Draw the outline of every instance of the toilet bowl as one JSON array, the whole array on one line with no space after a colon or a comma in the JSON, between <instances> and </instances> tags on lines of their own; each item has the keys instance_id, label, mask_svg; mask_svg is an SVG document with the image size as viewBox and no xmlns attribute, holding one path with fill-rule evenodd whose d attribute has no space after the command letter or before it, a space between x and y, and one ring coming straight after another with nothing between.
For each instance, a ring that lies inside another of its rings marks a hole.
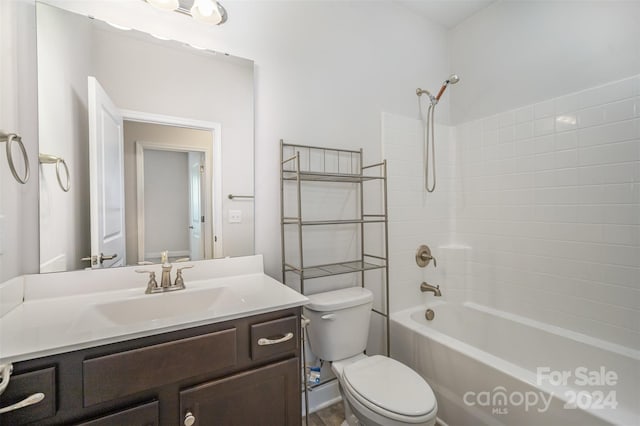
<instances>
[{"instance_id":1,"label":"toilet bowl","mask_svg":"<svg viewBox=\"0 0 640 426\"><path fill-rule=\"evenodd\" d=\"M312 352L321 359L331 362L332 370L338 379L341 394L344 400L346 423L351 426L359 425L374 426L398 426L405 425L430 426L435 424L437 409L437 401L428 383L417 373L403 364L388 357L378 355L368 356L363 353L366 346L373 295L369 290L359 287L353 287L309 296L310 302L305 308L305 314L310 320L308 331L309 342Z\"/></svg>"},{"instance_id":2,"label":"toilet bowl","mask_svg":"<svg viewBox=\"0 0 640 426\"><path fill-rule=\"evenodd\" d=\"M332 369L338 378L341 389L341 393L353 415L359 422L347 419L348 424L363 424L369 426L399 426L403 425L430 426L435 424L437 409L436 398L427 382L418 374L400 362L384 356L376 355L369 357L365 355L360 355L355 357L332 363Z\"/></svg>"}]
</instances>

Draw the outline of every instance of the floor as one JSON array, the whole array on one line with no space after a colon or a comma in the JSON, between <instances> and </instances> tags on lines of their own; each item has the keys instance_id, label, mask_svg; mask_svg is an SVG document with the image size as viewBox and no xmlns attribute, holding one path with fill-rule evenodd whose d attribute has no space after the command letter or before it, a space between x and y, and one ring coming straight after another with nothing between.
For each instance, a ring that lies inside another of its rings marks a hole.
<instances>
[{"instance_id":1,"label":"floor","mask_svg":"<svg viewBox=\"0 0 640 426\"><path fill-rule=\"evenodd\" d=\"M342 401L337 403L323 409L310 414L309 417L309 424L305 426L340 426L344 419L344 409ZM303 419L303 425L305 425L304 417Z\"/></svg>"}]
</instances>

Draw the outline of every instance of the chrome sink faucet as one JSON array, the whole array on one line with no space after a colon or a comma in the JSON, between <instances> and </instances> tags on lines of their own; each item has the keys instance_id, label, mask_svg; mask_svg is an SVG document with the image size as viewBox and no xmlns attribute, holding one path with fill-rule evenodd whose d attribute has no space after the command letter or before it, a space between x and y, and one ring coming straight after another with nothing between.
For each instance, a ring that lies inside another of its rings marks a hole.
<instances>
[{"instance_id":1,"label":"chrome sink faucet","mask_svg":"<svg viewBox=\"0 0 640 426\"><path fill-rule=\"evenodd\" d=\"M434 286L426 282L422 282L420 286L421 293L422 292L430 292L434 293L435 296L441 296L441 292L439 288L439 285Z\"/></svg>"},{"instance_id":2,"label":"chrome sink faucet","mask_svg":"<svg viewBox=\"0 0 640 426\"><path fill-rule=\"evenodd\" d=\"M161 264L162 272L160 285L159 286L156 280L156 272L149 270L136 270L137 273L149 273L149 279L145 293L146 294L151 294L185 289L186 288L182 274L182 270L186 269L193 268L193 265L188 265L180 268L176 268L176 278L174 283L171 282L171 272L173 264L169 263L168 251L163 251L161 254ZM188 261L190 258L183 258L176 260L176 263L181 262ZM144 261L139 263L146 265L153 265L153 263Z\"/></svg>"},{"instance_id":3,"label":"chrome sink faucet","mask_svg":"<svg viewBox=\"0 0 640 426\"><path fill-rule=\"evenodd\" d=\"M168 251L166 250L161 252L161 263L162 267L161 286L164 289L168 289L171 285L171 272L172 266L168 260Z\"/></svg>"}]
</instances>

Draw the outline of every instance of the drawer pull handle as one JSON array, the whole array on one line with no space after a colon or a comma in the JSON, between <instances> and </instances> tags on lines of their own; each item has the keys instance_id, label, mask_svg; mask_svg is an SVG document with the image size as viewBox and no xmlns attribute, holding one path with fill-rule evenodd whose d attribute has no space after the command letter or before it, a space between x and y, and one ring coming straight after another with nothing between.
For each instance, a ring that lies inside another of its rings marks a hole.
<instances>
[{"instance_id":1,"label":"drawer pull handle","mask_svg":"<svg viewBox=\"0 0 640 426\"><path fill-rule=\"evenodd\" d=\"M0 364L0 395L2 394L8 385L10 378L11 375L13 371L13 367L11 363L6 363L8 364Z\"/></svg>"},{"instance_id":2,"label":"drawer pull handle","mask_svg":"<svg viewBox=\"0 0 640 426\"><path fill-rule=\"evenodd\" d=\"M293 338L294 334L293 332L289 332L281 338L277 339L260 338L258 341L258 345L261 346L271 345L285 342Z\"/></svg>"},{"instance_id":3,"label":"drawer pull handle","mask_svg":"<svg viewBox=\"0 0 640 426\"><path fill-rule=\"evenodd\" d=\"M0 414L6 413L12 411L30 406L38 403L45 398L45 393L35 393L30 396L19 402L0 409Z\"/></svg>"}]
</instances>

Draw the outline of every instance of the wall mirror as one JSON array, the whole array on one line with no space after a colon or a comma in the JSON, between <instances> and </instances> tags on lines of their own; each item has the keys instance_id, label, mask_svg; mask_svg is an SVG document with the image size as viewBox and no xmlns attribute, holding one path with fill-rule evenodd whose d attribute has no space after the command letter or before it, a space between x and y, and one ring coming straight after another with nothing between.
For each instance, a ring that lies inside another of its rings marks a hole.
<instances>
[{"instance_id":1,"label":"wall mirror","mask_svg":"<svg viewBox=\"0 0 640 426\"><path fill-rule=\"evenodd\" d=\"M132 265L145 261L158 262L161 251L168 250L171 258L203 259L254 254L253 61L201 49L133 30L114 27L107 23L42 3L37 4L40 220L40 272L50 272Z\"/></svg>"}]
</instances>

